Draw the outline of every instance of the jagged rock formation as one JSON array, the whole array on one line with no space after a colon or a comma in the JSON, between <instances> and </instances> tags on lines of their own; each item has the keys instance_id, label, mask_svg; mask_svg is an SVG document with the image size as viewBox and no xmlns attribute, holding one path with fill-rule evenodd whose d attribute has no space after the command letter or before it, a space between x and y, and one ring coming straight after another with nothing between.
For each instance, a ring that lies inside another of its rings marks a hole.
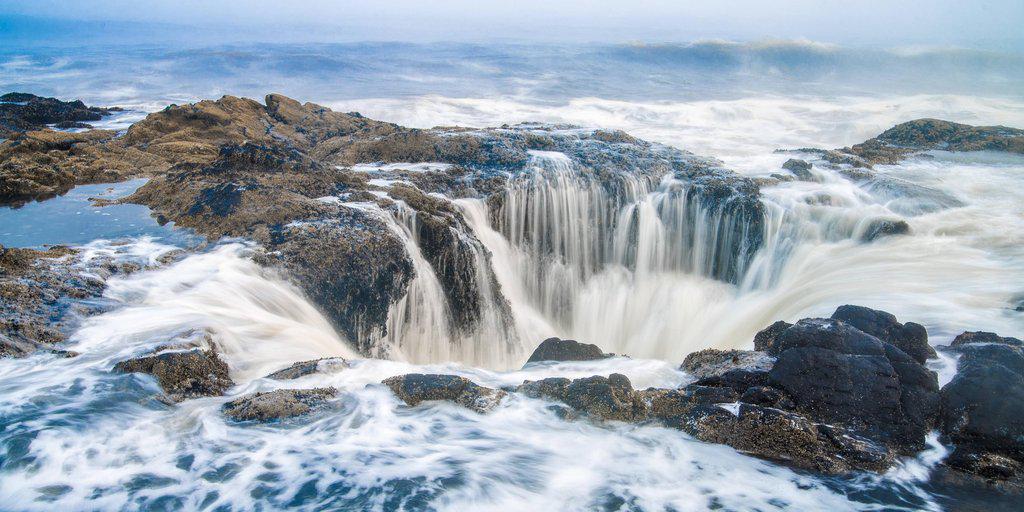
<instances>
[{"instance_id":1,"label":"jagged rock formation","mask_svg":"<svg viewBox=\"0 0 1024 512\"><path fill-rule=\"evenodd\" d=\"M6 138L21 132L41 130L50 125L60 129L75 128L92 128L86 121L98 121L114 112L119 111L119 108L88 107L79 100L66 102L53 98L41 97L27 93L12 92L0 96L0 138Z\"/></svg>"},{"instance_id":2,"label":"jagged rock formation","mask_svg":"<svg viewBox=\"0 0 1024 512\"><path fill-rule=\"evenodd\" d=\"M307 375L340 369L348 367L348 363L345 359L338 357L331 357L314 360L297 362L287 367L269 374L266 378L278 380L293 380Z\"/></svg>"}]
</instances>

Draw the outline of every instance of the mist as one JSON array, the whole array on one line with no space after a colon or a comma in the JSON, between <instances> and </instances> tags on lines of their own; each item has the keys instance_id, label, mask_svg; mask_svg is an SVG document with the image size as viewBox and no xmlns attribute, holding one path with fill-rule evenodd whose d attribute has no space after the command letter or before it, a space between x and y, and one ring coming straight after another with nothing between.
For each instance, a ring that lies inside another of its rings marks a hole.
<instances>
[{"instance_id":1,"label":"mist","mask_svg":"<svg viewBox=\"0 0 1024 512\"><path fill-rule=\"evenodd\" d=\"M844 45L884 47L960 47L997 50L1024 49L1024 37L1019 29L1024 20L1024 3L1014 0L995 0L972 2L914 0L897 3L873 0L862 2L795 0L768 3L752 0L709 2L578 0L559 2L536 0L488 4L466 0L427 2L408 0L379 2L308 0L284 4L267 0L235 0L213 3L195 0L139 2L112 0L85 3L51 0L28 2L0 0L0 37L10 44L64 44L86 40L108 43L138 43L175 42L186 44L246 42L346 42L360 41L455 42L685 42L710 39L749 41L782 39L818 41Z\"/></svg>"}]
</instances>

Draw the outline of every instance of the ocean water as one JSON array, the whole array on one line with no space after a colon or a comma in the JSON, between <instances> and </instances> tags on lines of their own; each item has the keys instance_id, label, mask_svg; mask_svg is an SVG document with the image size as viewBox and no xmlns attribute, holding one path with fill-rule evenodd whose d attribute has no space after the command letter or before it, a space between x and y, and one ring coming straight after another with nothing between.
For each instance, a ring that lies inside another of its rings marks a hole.
<instances>
[{"instance_id":1,"label":"ocean water","mask_svg":"<svg viewBox=\"0 0 1024 512\"><path fill-rule=\"evenodd\" d=\"M1012 308L1024 295L1024 157L993 153L934 153L877 169L884 179L858 184L828 170L815 169L817 182L789 182L761 190L769 217L766 244L736 285L680 269L654 250L647 267L608 266L581 273L569 257L558 291L533 285L531 255L485 218L477 201L458 201L475 235L493 256L494 269L516 317L510 350L483 351L493 332L476 333L457 351L443 321L428 307L439 292L427 277L403 305L421 314L394 317L391 331L420 334L390 341L401 347L394 360L362 359L286 278L259 268L245 257L252 248L236 242L217 245L165 268L108 281L107 299L124 306L85 320L68 345L83 355L68 360L46 355L0 362L0 499L13 510L207 510L760 510L955 510L962 496L929 482L933 468L949 451L932 437L929 449L883 473L824 478L748 457L727 447L697 442L681 432L659 427L564 421L543 401L514 396L484 416L442 402L407 409L379 381L408 372L460 374L489 387L548 377L626 374L636 387L676 387L692 379L677 368L688 352L707 347L750 348L752 335L775 320L830 314L840 303L864 304L925 325L935 346L966 330L991 330L1007 336L1024 336L1024 315ZM409 126L489 126L535 120L614 129L719 159L743 175L768 176L792 155L775 153L776 148L839 147L860 142L899 122L921 117L1024 127L1023 57L974 51L848 49L808 42L749 44L708 42L685 45L568 46L355 44L345 45L255 45L211 48L93 47L77 52L43 48L0 49L0 87L132 109L108 125L114 129L166 105L229 94L257 97L272 91ZM139 210L94 209L85 197L130 192L129 184L81 187L64 197L0 212L0 244L31 246L61 242L104 251L113 240L129 240L125 257L142 258L184 243ZM159 390L149 377L111 374L112 364L199 329L213 331L237 384L227 396L167 405L152 398ZM341 389L340 397L313 415L267 426L226 421L219 407L234 396L277 388L329 386ZM594 362L521 366L536 343L550 335L571 336L629 356ZM297 361L329 356L351 358L352 366L283 383L262 376ZM869 220L905 219L912 234L864 244L858 240ZM568 205L601 199L584 190L541 182ZM655 212L671 184L660 183L638 197L632 208ZM537 174L572 172L556 154L536 155ZM578 225L587 210L561 211L551 225ZM951 360L930 361L944 383L952 377ZM648 215L651 249L667 227ZM407 234L412 218L391 218L393 230ZM108 220L81 224L66 220L84 215ZM557 291L559 308L543 301Z\"/></svg>"}]
</instances>

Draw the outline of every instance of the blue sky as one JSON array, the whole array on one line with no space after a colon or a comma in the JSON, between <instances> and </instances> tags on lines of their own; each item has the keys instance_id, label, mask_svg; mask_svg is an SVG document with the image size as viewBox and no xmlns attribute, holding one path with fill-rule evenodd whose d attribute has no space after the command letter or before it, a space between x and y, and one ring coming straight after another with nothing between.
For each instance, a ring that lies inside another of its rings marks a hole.
<instances>
[{"instance_id":1,"label":"blue sky","mask_svg":"<svg viewBox=\"0 0 1024 512\"><path fill-rule=\"evenodd\" d=\"M807 0L774 1L754 0L685 1L651 0L523 0L503 2L476 0L387 0L383 1L319 0L226 0L217 2L194 0L103 0L85 1L33 0L0 0L0 37L23 42L57 42L78 38L120 42L150 42L171 39L199 42L268 41L414 41L621 42L625 41L682 42L705 39L754 40L777 39L805 39L845 45L896 47L965 47L1024 50L1024 0L953 1L949 0L859 1Z\"/></svg>"}]
</instances>

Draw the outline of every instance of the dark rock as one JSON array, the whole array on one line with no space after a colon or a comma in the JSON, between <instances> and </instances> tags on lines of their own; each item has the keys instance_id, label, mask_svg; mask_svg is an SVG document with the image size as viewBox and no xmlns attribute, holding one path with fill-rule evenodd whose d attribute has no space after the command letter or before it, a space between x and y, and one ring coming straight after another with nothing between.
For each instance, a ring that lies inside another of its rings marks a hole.
<instances>
[{"instance_id":1,"label":"dark rock","mask_svg":"<svg viewBox=\"0 0 1024 512\"><path fill-rule=\"evenodd\" d=\"M951 382L942 388L940 426L944 437L956 445L966 453L990 452L1005 455L1019 461L1024 461L1024 401L1024 374L1021 370L1022 348L1005 345L966 345L972 349L997 349L990 352L980 352L963 356L958 365L958 372Z\"/></svg>"},{"instance_id":2,"label":"dark rock","mask_svg":"<svg viewBox=\"0 0 1024 512\"><path fill-rule=\"evenodd\" d=\"M330 358L322 358L314 360L297 362L290 366L267 375L267 378L278 380L290 380L325 371L331 371L348 367L348 363L345 359L338 357L332 357Z\"/></svg>"},{"instance_id":3,"label":"dark rock","mask_svg":"<svg viewBox=\"0 0 1024 512\"><path fill-rule=\"evenodd\" d=\"M596 376L571 380L560 378L548 378L538 381L527 381L518 387L516 391L534 398L546 398L561 401L578 411L597 419L627 421L640 421L646 417L647 407L641 393L634 390L628 378L620 374L613 374L608 377Z\"/></svg>"},{"instance_id":4,"label":"dark rock","mask_svg":"<svg viewBox=\"0 0 1024 512\"><path fill-rule=\"evenodd\" d=\"M62 128L90 127L84 121L97 121L110 114L114 110L96 107L88 107L80 101L65 102L54 98L41 97L26 93L7 93L0 97L0 137L9 137L16 133L43 129L50 124L55 124Z\"/></svg>"},{"instance_id":5,"label":"dark rock","mask_svg":"<svg viewBox=\"0 0 1024 512\"><path fill-rule=\"evenodd\" d=\"M767 385L769 378L769 370L733 369L719 375L715 375L699 379L695 384L707 386L730 387L738 393L742 393L750 387Z\"/></svg>"},{"instance_id":6,"label":"dark rock","mask_svg":"<svg viewBox=\"0 0 1024 512\"><path fill-rule=\"evenodd\" d=\"M861 240L865 242L870 242L883 237L899 235L904 235L910 233L910 227L908 223L902 220L879 219L871 222L867 227L861 236Z\"/></svg>"},{"instance_id":7,"label":"dark rock","mask_svg":"<svg viewBox=\"0 0 1024 512\"><path fill-rule=\"evenodd\" d=\"M415 406L425 401L443 400L452 402L480 413L488 412L497 406L506 395L506 392L480 386L465 378L453 375L423 374L406 374L385 379L382 383L387 386L401 399L409 406Z\"/></svg>"},{"instance_id":8,"label":"dark rock","mask_svg":"<svg viewBox=\"0 0 1024 512\"><path fill-rule=\"evenodd\" d=\"M732 350L705 349L700 351L691 353L685 358L680 369L698 378L718 376L732 370L740 369L745 370L769 370L774 362L774 358L762 352L754 351Z\"/></svg>"},{"instance_id":9,"label":"dark rock","mask_svg":"<svg viewBox=\"0 0 1024 512\"><path fill-rule=\"evenodd\" d=\"M1011 337L1002 337L995 333L982 331L965 332L957 336L950 344L951 347L957 347L968 344L979 343L987 343L1002 344L1016 346L1024 346L1024 342L1019 339Z\"/></svg>"},{"instance_id":10,"label":"dark rock","mask_svg":"<svg viewBox=\"0 0 1024 512\"><path fill-rule=\"evenodd\" d=\"M297 416L309 413L312 409L337 395L337 389L330 387L328 388L300 389L281 389L268 392L260 392L239 398L226 403L223 407L224 414L237 421L257 421L264 422Z\"/></svg>"},{"instance_id":11,"label":"dark rock","mask_svg":"<svg viewBox=\"0 0 1024 512\"><path fill-rule=\"evenodd\" d=\"M887 312L854 305L842 305L833 313L832 318L842 321L885 342L892 344L904 351L918 362L924 364L927 359L936 357L935 351L928 343L927 331L922 325L911 322L904 324L899 323L894 315Z\"/></svg>"},{"instance_id":12,"label":"dark rock","mask_svg":"<svg viewBox=\"0 0 1024 512\"><path fill-rule=\"evenodd\" d=\"M1024 474L1022 470L1024 466L1020 461L996 453L982 452L975 452L961 448L957 448L943 461L946 465L959 471L976 475L987 479L998 480L1009 480L1017 478Z\"/></svg>"},{"instance_id":13,"label":"dark rock","mask_svg":"<svg viewBox=\"0 0 1024 512\"><path fill-rule=\"evenodd\" d=\"M798 414L776 409L740 403L736 414L718 406L701 405L693 408L678 422L678 427L703 441L730 445L740 451L759 457L781 462L793 466L830 474L847 472L852 469L882 471L893 463L894 454L884 446L837 427L817 424Z\"/></svg>"},{"instance_id":14,"label":"dark rock","mask_svg":"<svg viewBox=\"0 0 1024 512\"><path fill-rule=\"evenodd\" d=\"M543 361L585 361L603 359L613 355L603 353L600 348L595 345L582 343L572 340L553 337L543 341L531 355L527 363Z\"/></svg>"},{"instance_id":15,"label":"dark rock","mask_svg":"<svg viewBox=\"0 0 1024 512\"><path fill-rule=\"evenodd\" d=\"M769 385L786 391L798 409L818 422L843 425L870 438L906 451L913 451L923 445L924 436L934 423L938 407L938 387L935 375L896 347L886 343L843 322L832 319L805 319L779 334L772 348L778 359L769 376Z\"/></svg>"},{"instance_id":16,"label":"dark rock","mask_svg":"<svg viewBox=\"0 0 1024 512\"><path fill-rule=\"evenodd\" d=\"M167 352L155 355L142 357L119 362L114 367L115 371L125 373L146 373L154 376L160 386L172 400L177 401L207 396L219 396L234 385L229 376L229 368L214 350L193 349L186 351Z\"/></svg>"},{"instance_id":17,"label":"dark rock","mask_svg":"<svg viewBox=\"0 0 1024 512\"><path fill-rule=\"evenodd\" d=\"M791 398L789 398L785 392L779 389L767 386L751 386L744 391L739 401L749 404L786 410L791 410L796 407Z\"/></svg>"},{"instance_id":18,"label":"dark rock","mask_svg":"<svg viewBox=\"0 0 1024 512\"><path fill-rule=\"evenodd\" d=\"M754 347L755 351L769 351L775 340L778 335L793 325L784 321L776 321L776 322L756 334L754 340Z\"/></svg>"},{"instance_id":19,"label":"dark rock","mask_svg":"<svg viewBox=\"0 0 1024 512\"><path fill-rule=\"evenodd\" d=\"M737 402L738 394L730 387L712 387L695 384L691 384L685 388L677 390L657 389L647 389L642 394L648 404L650 417L665 420L676 420L686 415L695 407L701 405L710 405Z\"/></svg>"},{"instance_id":20,"label":"dark rock","mask_svg":"<svg viewBox=\"0 0 1024 512\"><path fill-rule=\"evenodd\" d=\"M810 170L812 168L812 164L804 160L796 159L788 159L781 167L791 172L794 176L803 181L814 181L814 177Z\"/></svg>"},{"instance_id":21,"label":"dark rock","mask_svg":"<svg viewBox=\"0 0 1024 512\"><path fill-rule=\"evenodd\" d=\"M964 151L975 151L986 150L1024 153L1024 130L998 126L974 126L935 119L918 119L894 126L876 137L867 141L839 151L858 157L872 164L894 164L911 154L929 150Z\"/></svg>"}]
</instances>

